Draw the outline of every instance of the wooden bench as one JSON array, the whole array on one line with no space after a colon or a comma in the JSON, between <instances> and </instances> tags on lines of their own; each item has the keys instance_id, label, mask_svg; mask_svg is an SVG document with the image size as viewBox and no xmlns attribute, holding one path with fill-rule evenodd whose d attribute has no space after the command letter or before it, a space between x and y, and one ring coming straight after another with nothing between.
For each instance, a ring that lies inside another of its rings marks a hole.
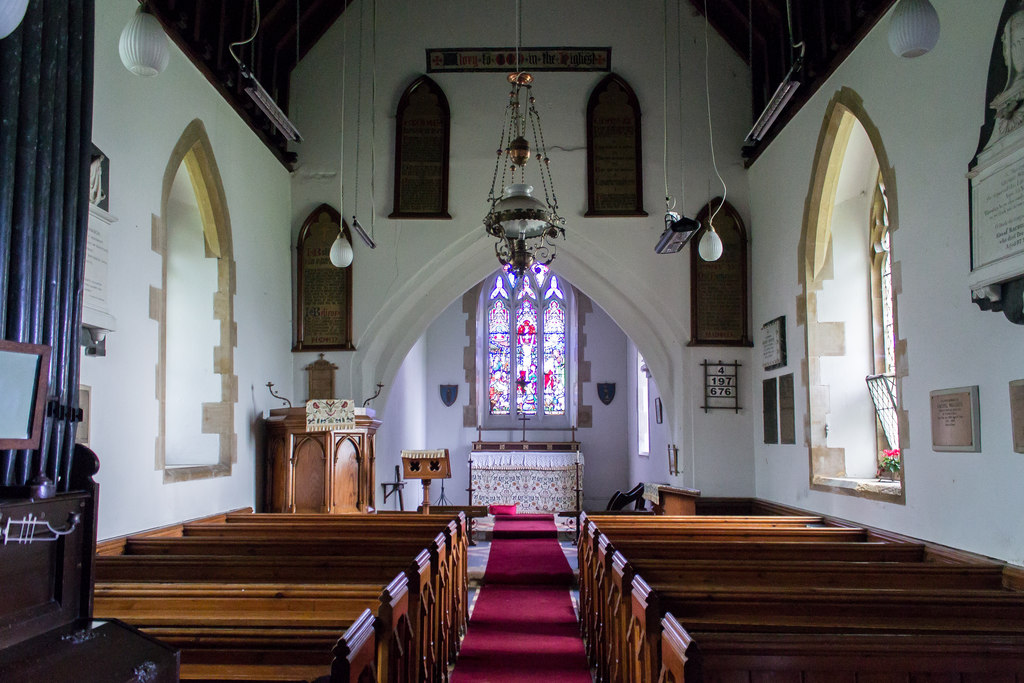
<instances>
[{"instance_id":1,"label":"wooden bench","mask_svg":"<svg viewBox=\"0 0 1024 683\"><path fill-rule=\"evenodd\" d=\"M458 646L458 610L466 600L458 595L460 583L452 576L454 548L465 549L464 516L451 523L443 519L408 515L389 521L371 516L346 516L340 524L337 516L256 515L240 512L106 542L105 555L97 559L97 589L102 597L101 609L123 609L130 599L140 620L155 618L146 609L158 604L170 621L182 617L180 608L199 598L208 607L186 610L204 634L206 647L193 647L186 659L184 677L204 678L220 664L234 676L269 680L275 665L285 679L303 672L283 664L288 657L281 645L302 650L304 642L315 642L322 658L336 640L334 678L366 658L360 647L378 648L371 669L384 680L445 680L448 662ZM375 632L368 638L356 598L340 597L360 588L380 600L388 598L387 583L400 578L407 583L402 623L389 630L382 611L370 612ZM196 635L177 623L151 625L163 635L197 643ZM306 607L309 624L279 620L280 606L288 603L301 615ZM205 620L203 613L237 614L238 625ZM266 597L266 586L278 584L280 597ZM338 641L340 623L351 624L342 641ZM380 533L367 536L368 525ZM304 628L310 641L298 635Z\"/></svg>"},{"instance_id":2,"label":"wooden bench","mask_svg":"<svg viewBox=\"0 0 1024 683\"><path fill-rule=\"evenodd\" d=\"M1018 682L1024 669L1024 638L1016 636L998 636L873 633L841 634L747 633L688 632L669 612L661 621L661 666L658 680L664 683L699 683L706 681L801 681L805 683L830 683L834 681L956 681L964 683Z\"/></svg>"}]
</instances>

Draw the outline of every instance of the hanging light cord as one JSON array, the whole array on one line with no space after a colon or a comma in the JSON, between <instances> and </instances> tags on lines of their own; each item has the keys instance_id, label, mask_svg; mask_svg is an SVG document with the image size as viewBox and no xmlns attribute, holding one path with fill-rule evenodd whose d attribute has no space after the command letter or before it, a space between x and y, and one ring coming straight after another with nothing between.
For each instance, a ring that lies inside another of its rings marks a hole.
<instances>
[{"instance_id":1,"label":"hanging light cord","mask_svg":"<svg viewBox=\"0 0 1024 683\"><path fill-rule=\"evenodd\" d=\"M259 0L254 0L254 13L253 30L252 34L248 39L231 43L228 48L230 55L241 67L242 63L241 59L235 52L236 47L252 43L255 39L259 29L260 20L260 5Z\"/></svg>"},{"instance_id":2,"label":"hanging light cord","mask_svg":"<svg viewBox=\"0 0 1024 683\"><path fill-rule=\"evenodd\" d=\"M786 4L787 12L787 22L789 35L789 39L791 46L791 61L793 61L793 56L792 51L800 47L800 59L803 59L805 46L803 41L796 43L793 42L793 34L791 10L791 5L790 0L787 0Z\"/></svg>"},{"instance_id":3,"label":"hanging light cord","mask_svg":"<svg viewBox=\"0 0 1024 683\"><path fill-rule=\"evenodd\" d=\"M351 17L351 15L343 18L344 23L343 28L341 51L342 58L341 71L341 86L340 107L342 124L340 134L340 147L341 151L339 161L339 200L341 204L341 214L344 218L344 175L345 141L344 133L345 129L344 121L345 117L346 81L347 41L348 29Z\"/></svg>"},{"instance_id":4,"label":"hanging light cord","mask_svg":"<svg viewBox=\"0 0 1024 683\"><path fill-rule=\"evenodd\" d=\"M666 214L673 208L672 198L669 193L667 148L668 144L668 108L667 103L668 97L667 84L668 76L667 72L668 68L668 0L664 0L663 7L663 24L664 28L663 37L663 161Z\"/></svg>"},{"instance_id":5,"label":"hanging light cord","mask_svg":"<svg viewBox=\"0 0 1024 683\"><path fill-rule=\"evenodd\" d=\"M521 0L517 0L516 5L516 60L515 69L518 73L520 69L521 28L522 18L522 13Z\"/></svg>"},{"instance_id":6,"label":"hanging light cord","mask_svg":"<svg viewBox=\"0 0 1024 683\"><path fill-rule=\"evenodd\" d=\"M709 219L709 228L714 231L713 222L719 211L724 204L727 196L727 186L717 167L714 144L710 97L709 74L709 52L707 0L704 0L704 6L705 24L704 31L705 53L705 77L706 99L708 117L710 148L713 167L716 175L723 188L723 193L722 198L715 208Z\"/></svg>"},{"instance_id":7,"label":"hanging light cord","mask_svg":"<svg viewBox=\"0 0 1024 683\"><path fill-rule=\"evenodd\" d=\"M356 146L353 213L353 221L355 221L358 211L359 187L359 171L361 151L361 114L362 86L361 78L363 58L362 57L363 33L362 29L363 21L363 11L361 7L360 12L360 25L358 45L357 77L356 124Z\"/></svg>"},{"instance_id":8,"label":"hanging light cord","mask_svg":"<svg viewBox=\"0 0 1024 683\"><path fill-rule=\"evenodd\" d=\"M680 215L685 213L685 166L684 143L685 132L682 119L682 107L679 106L679 133L680 195L677 203ZM679 0L676 1L677 18L677 92L683 92L682 47L682 11Z\"/></svg>"},{"instance_id":9,"label":"hanging light cord","mask_svg":"<svg viewBox=\"0 0 1024 683\"><path fill-rule=\"evenodd\" d=\"M376 69L377 23L377 0L373 0L371 7L371 125L371 175L370 179L371 209L370 219L371 223L371 237L375 237L375 147L376 137L375 133L376 127L375 105L376 91Z\"/></svg>"}]
</instances>

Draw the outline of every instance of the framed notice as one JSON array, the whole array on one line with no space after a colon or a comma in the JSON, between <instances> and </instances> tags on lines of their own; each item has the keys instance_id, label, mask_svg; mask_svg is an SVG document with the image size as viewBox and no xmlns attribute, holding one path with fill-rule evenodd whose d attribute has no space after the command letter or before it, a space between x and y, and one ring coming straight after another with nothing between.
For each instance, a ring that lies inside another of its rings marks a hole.
<instances>
[{"instance_id":1,"label":"framed notice","mask_svg":"<svg viewBox=\"0 0 1024 683\"><path fill-rule=\"evenodd\" d=\"M450 113L448 102L441 88L427 76L420 76L408 87L399 101L396 117L394 203L390 218L449 219L448 203Z\"/></svg>"},{"instance_id":2,"label":"framed notice","mask_svg":"<svg viewBox=\"0 0 1024 683\"><path fill-rule=\"evenodd\" d=\"M1024 379L1009 382L1010 408L1012 430L1013 446L1014 452L1019 453L1024 453Z\"/></svg>"},{"instance_id":3,"label":"framed notice","mask_svg":"<svg viewBox=\"0 0 1024 683\"><path fill-rule=\"evenodd\" d=\"M763 380L763 440L765 444L779 444L778 421L777 390L777 378L773 377L768 379Z\"/></svg>"},{"instance_id":4,"label":"framed notice","mask_svg":"<svg viewBox=\"0 0 1024 683\"><path fill-rule=\"evenodd\" d=\"M616 74L608 74L594 89L587 105L587 158L589 206L585 216L646 216L643 206L641 115L639 101L628 83Z\"/></svg>"},{"instance_id":5,"label":"framed notice","mask_svg":"<svg viewBox=\"0 0 1024 683\"><path fill-rule=\"evenodd\" d=\"M941 452L980 452L980 422L979 389L975 386L938 390L930 392L932 443L933 450Z\"/></svg>"},{"instance_id":6,"label":"framed notice","mask_svg":"<svg viewBox=\"0 0 1024 683\"><path fill-rule=\"evenodd\" d=\"M762 336L761 341L763 370L771 370L787 366L787 361L785 316L781 316L766 323L762 327Z\"/></svg>"},{"instance_id":7,"label":"framed notice","mask_svg":"<svg viewBox=\"0 0 1024 683\"><path fill-rule=\"evenodd\" d=\"M742 365L737 362L712 362L705 360L701 364L704 369L705 400L701 407L706 413L710 410L719 409L728 409L738 413L740 409L738 397L738 368Z\"/></svg>"},{"instance_id":8,"label":"framed notice","mask_svg":"<svg viewBox=\"0 0 1024 683\"><path fill-rule=\"evenodd\" d=\"M329 257L330 250L340 231L351 244L351 234L339 215L338 211L323 203L308 216L299 233L297 245L298 257L296 323L296 341L292 351L321 350L353 350L351 317L352 313L352 267L338 268L331 263Z\"/></svg>"},{"instance_id":9,"label":"framed notice","mask_svg":"<svg viewBox=\"0 0 1024 683\"><path fill-rule=\"evenodd\" d=\"M747 236L742 219L733 207L719 197L708 203L696 217L705 227L690 240L691 280L691 340L689 345L752 346L748 317L747 272ZM723 243L723 254L718 260L710 262L701 259L698 252L700 238L707 227L709 217L718 205L722 205L715 218L715 228Z\"/></svg>"}]
</instances>

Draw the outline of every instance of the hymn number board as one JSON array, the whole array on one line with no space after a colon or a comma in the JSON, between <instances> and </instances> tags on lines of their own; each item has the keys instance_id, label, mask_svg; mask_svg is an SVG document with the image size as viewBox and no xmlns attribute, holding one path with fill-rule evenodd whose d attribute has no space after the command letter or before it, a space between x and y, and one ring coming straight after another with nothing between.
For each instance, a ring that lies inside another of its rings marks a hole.
<instances>
[{"instance_id":1,"label":"hymn number board","mask_svg":"<svg viewBox=\"0 0 1024 683\"><path fill-rule=\"evenodd\" d=\"M740 409L738 397L738 369L741 364L737 362L712 362L704 360L701 364L704 369L705 402L702 407L705 412L715 409L731 409L738 413Z\"/></svg>"}]
</instances>

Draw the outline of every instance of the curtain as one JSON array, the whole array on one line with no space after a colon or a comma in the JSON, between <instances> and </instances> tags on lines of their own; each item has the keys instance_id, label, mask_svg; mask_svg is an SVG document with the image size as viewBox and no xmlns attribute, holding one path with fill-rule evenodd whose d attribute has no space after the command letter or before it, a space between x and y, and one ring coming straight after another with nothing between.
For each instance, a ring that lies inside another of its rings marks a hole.
<instances>
[{"instance_id":1,"label":"curtain","mask_svg":"<svg viewBox=\"0 0 1024 683\"><path fill-rule=\"evenodd\" d=\"M83 273L88 219L88 191L92 117L94 0L56 1L32 0L22 25L0 43L0 279L0 336L7 340L49 345L52 349L47 410L39 451L0 451L0 485L23 485L43 474L55 483L59 491L67 491L78 415L79 341Z\"/></svg>"}]
</instances>

